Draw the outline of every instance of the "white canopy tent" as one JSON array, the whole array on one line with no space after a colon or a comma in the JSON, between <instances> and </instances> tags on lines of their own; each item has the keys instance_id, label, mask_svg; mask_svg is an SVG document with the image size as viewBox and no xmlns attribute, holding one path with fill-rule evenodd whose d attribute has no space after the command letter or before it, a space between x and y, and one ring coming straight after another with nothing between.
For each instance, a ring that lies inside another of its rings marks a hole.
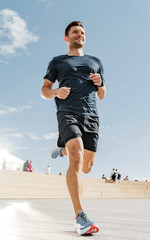
<instances>
[{"instance_id":1,"label":"white canopy tent","mask_svg":"<svg viewBox=\"0 0 150 240\"><path fill-rule=\"evenodd\" d=\"M3 169L3 167L9 170L18 170L22 171L23 167L24 161L16 157L11 154L6 150L2 149L0 149L0 169Z\"/></svg>"}]
</instances>

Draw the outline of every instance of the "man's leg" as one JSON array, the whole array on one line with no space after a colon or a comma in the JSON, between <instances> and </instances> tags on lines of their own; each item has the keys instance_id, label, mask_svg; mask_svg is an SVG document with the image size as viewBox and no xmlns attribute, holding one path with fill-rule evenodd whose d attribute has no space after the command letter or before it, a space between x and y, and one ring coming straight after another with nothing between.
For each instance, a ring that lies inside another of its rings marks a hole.
<instances>
[{"instance_id":1,"label":"man's leg","mask_svg":"<svg viewBox=\"0 0 150 240\"><path fill-rule=\"evenodd\" d=\"M68 156L68 154L66 148L64 148L63 147L62 152L63 157L64 155L67 156Z\"/></svg>"},{"instance_id":2,"label":"man's leg","mask_svg":"<svg viewBox=\"0 0 150 240\"><path fill-rule=\"evenodd\" d=\"M93 152L88 150L83 150L83 147L82 139L81 138L77 138L70 140L66 145L67 149L64 149L64 155L68 155L69 157L69 167L67 173L66 179L68 188L73 204L75 212L76 215L77 210L83 210L82 203L81 205L80 195L82 187L82 183L80 179L81 177L81 171L84 173L89 173L91 170L94 164L95 156L95 152ZM84 155L83 152L83 151L84 151ZM68 150L68 154L67 152Z\"/></svg>"},{"instance_id":3,"label":"man's leg","mask_svg":"<svg viewBox=\"0 0 150 240\"><path fill-rule=\"evenodd\" d=\"M74 227L74 231L81 235L87 234L96 233L99 231L99 227L92 221L89 219L83 209L80 197L80 192L81 184L82 184L80 180L82 170L88 173L91 169L93 165L94 161L94 153L93 153L89 151L85 151L85 156L83 156L84 154L83 143L81 138L76 138L67 142L66 146L68 155L69 157L69 165L66 177L68 189L71 197L74 209L76 216L76 222Z\"/></svg>"},{"instance_id":4,"label":"man's leg","mask_svg":"<svg viewBox=\"0 0 150 240\"><path fill-rule=\"evenodd\" d=\"M77 216L77 211L79 210L83 211L83 208L81 202L80 196L81 182L80 178L83 165L83 156L84 152L82 139L80 138L70 139L66 144L66 147L69 159L69 166L67 172L66 179L69 193L72 200L73 205L76 216Z\"/></svg>"},{"instance_id":5,"label":"man's leg","mask_svg":"<svg viewBox=\"0 0 150 240\"><path fill-rule=\"evenodd\" d=\"M69 165L66 176L66 179L69 193L72 200L73 205L76 217L76 222L74 227L74 231L81 235L86 234L95 233L99 231L99 227L92 221L89 219L83 209L83 207L81 201L81 195L82 183L80 179L81 177L81 172L88 173L90 172L94 163L95 156L95 152L83 149L83 143L81 138L74 138L76 139L69 140L66 144L66 148L62 148L62 154L64 155L68 155L69 159Z\"/></svg>"},{"instance_id":6,"label":"man's leg","mask_svg":"<svg viewBox=\"0 0 150 240\"><path fill-rule=\"evenodd\" d=\"M83 167L82 170L84 174L85 172L85 174L90 172L91 171L94 164L95 159L95 155L96 153L92 151L84 149L83 163Z\"/></svg>"},{"instance_id":7,"label":"man's leg","mask_svg":"<svg viewBox=\"0 0 150 240\"><path fill-rule=\"evenodd\" d=\"M96 153L92 151L84 149L83 162L83 166L82 170L84 174L85 172L85 174L90 172L94 164L95 159L95 155ZM68 156L68 153L66 148L63 148L55 147L54 150L52 148L52 154L54 151L54 153L56 157L60 156L60 155L56 155L56 150L58 153L58 151L60 152L61 151L61 156ZM52 156L53 158L53 155Z\"/></svg>"}]
</instances>

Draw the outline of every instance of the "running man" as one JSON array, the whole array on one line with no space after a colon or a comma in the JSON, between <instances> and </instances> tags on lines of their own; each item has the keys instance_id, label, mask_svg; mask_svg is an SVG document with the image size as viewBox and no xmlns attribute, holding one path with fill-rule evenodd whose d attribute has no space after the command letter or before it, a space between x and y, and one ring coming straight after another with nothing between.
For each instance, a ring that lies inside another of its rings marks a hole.
<instances>
[{"instance_id":1,"label":"running man","mask_svg":"<svg viewBox=\"0 0 150 240\"><path fill-rule=\"evenodd\" d=\"M66 176L67 187L72 201L75 213L75 224L74 231L81 235L99 232L99 227L94 222L89 219L84 211L80 196L81 182L80 178L82 173L89 173L93 167L99 135L98 136L99 128L99 122L98 113L96 105L96 96L101 100L103 99L106 91L104 84L103 72L103 68L100 60L97 58L83 53L83 48L85 44L85 30L83 24L78 21L73 21L66 27L64 40L68 45L68 53L66 54L55 57L50 61L41 91L41 95L47 99L55 98L55 101L57 109L57 115L59 134L57 145L57 147L52 150L51 155L54 159L58 156L68 155L69 159L69 165ZM59 86L57 89L53 89L53 85L57 79Z\"/></svg>"}]
</instances>

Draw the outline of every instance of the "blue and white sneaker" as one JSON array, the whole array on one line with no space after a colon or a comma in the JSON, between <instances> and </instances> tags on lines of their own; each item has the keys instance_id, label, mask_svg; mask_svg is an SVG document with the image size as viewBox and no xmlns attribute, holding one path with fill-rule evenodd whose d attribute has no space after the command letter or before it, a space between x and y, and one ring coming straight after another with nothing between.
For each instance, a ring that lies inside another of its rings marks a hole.
<instances>
[{"instance_id":1,"label":"blue and white sneaker","mask_svg":"<svg viewBox=\"0 0 150 240\"><path fill-rule=\"evenodd\" d=\"M56 145L51 149L50 154L50 156L54 159L58 157L58 156L63 157L62 150L64 148L60 148Z\"/></svg>"},{"instance_id":2,"label":"blue and white sneaker","mask_svg":"<svg viewBox=\"0 0 150 240\"><path fill-rule=\"evenodd\" d=\"M77 213L79 213L79 214L76 220L74 228L74 231L81 235L86 235L99 232L99 228L98 226L94 224L94 222L90 220L84 212L80 210L78 210Z\"/></svg>"}]
</instances>

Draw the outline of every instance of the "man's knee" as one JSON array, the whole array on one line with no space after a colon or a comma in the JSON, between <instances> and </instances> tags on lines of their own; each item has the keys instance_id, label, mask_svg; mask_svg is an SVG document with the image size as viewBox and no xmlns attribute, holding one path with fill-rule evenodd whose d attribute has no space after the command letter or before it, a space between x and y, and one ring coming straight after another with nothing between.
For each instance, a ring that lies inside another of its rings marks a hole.
<instances>
[{"instance_id":1,"label":"man's knee","mask_svg":"<svg viewBox=\"0 0 150 240\"><path fill-rule=\"evenodd\" d=\"M80 169L82 164L83 166L83 158L84 150L82 145L82 141L81 143L80 138L79 140L75 139L76 140L70 140L66 145L68 153L70 165L71 166L76 169L77 167L77 170L80 165Z\"/></svg>"},{"instance_id":2,"label":"man's knee","mask_svg":"<svg viewBox=\"0 0 150 240\"><path fill-rule=\"evenodd\" d=\"M81 154L82 158L84 153L83 143L81 138L74 138L76 139L72 139L68 141L66 145L68 152L69 155L72 156L77 156L75 155L80 156Z\"/></svg>"},{"instance_id":3,"label":"man's knee","mask_svg":"<svg viewBox=\"0 0 150 240\"><path fill-rule=\"evenodd\" d=\"M78 158L82 157L83 159L83 151L82 147L79 146L75 144L74 143L68 151L69 152L69 156L73 156Z\"/></svg>"}]
</instances>

